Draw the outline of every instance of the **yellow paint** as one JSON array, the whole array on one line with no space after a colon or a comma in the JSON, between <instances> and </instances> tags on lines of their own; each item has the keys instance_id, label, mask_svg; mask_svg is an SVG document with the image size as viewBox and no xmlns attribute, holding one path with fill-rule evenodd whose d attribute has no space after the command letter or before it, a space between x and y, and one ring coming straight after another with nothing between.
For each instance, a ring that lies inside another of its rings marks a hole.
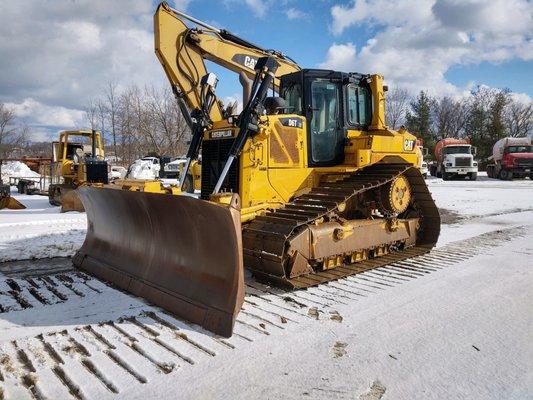
<instances>
[{"instance_id":1,"label":"yellow paint","mask_svg":"<svg viewBox=\"0 0 533 400\"><path fill-rule=\"evenodd\" d=\"M92 139L92 131L88 130L70 130L68 131L61 131L59 137L59 141L53 143L53 160L51 166L51 180L54 185L59 183L77 186L86 181L86 166L84 162L77 164L74 162L73 158L69 158L68 151L68 143L76 143L76 138L89 138L89 144L84 144L89 147ZM104 161L104 150L100 132L95 132L97 158Z\"/></svg>"}]
</instances>

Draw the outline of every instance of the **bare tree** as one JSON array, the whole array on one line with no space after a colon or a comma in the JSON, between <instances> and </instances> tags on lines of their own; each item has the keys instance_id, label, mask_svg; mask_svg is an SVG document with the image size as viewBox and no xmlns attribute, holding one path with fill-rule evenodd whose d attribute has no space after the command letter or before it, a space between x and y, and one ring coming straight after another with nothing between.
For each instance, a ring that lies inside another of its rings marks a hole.
<instances>
[{"instance_id":1,"label":"bare tree","mask_svg":"<svg viewBox=\"0 0 533 400\"><path fill-rule=\"evenodd\" d=\"M466 100L453 100L451 97L445 96L437 100L433 104L433 121L435 125L434 131L435 131L439 138L458 137L463 136L468 113L468 108Z\"/></svg>"},{"instance_id":2,"label":"bare tree","mask_svg":"<svg viewBox=\"0 0 533 400\"><path fill-rule=\"evenodd\" d=\"M525 104L512 99L504 112L504 119L506 127L507 127L509 136L516 137L523 137L532 133L533 127L533 104L530 102L529 104Z\"/></svg>"},{"instance_id":3,"label":"bare tree","mask_svg":"<svg viewBox=\"0 0 533 400\"><path fill-rule=\"evenodd\" d=\"M409 105L411 99L409 94L407 90L402 88L396 87L389 91L386 97L386 121L387 125L394 129L398 129L401 125L405 124L406 115Z\"/></svg>"},{"instance_id":4,"label":"bare tree","mask_svg":"<svg viewBox=\"0 0 533 400\"><path fill-rule=\"evenodd\" d=\"M14 124L15 117L15 113L13 109L0 102L0 159L4 158L9 151L8 147L12 145L16 135L16 130Z\"/></svg>"},{"instance_id":5,"label":"bare tree","mask_svg":"<svg viewBox=\"0 0 533 400\"><path fill-rule=\"evenodd\" d=\"M116 143L117 129L118 122L117 121L117 116L119 107L118 103L117 88L117 84L114 82L109 82L106 89L106 97L108 109L108 117L110 125L112 138L113 142L113 150L116 158L118 156Z\"/></svg>"},{"instance_id":6,"label":"bare tree","mask_svg":"<svg viewBox=\"0 0 533 400\"><path fill-rule=\"evenodd\" d=\"M90 99L85 109L85 118L88 122L91 129L98 129L98 101L94 99Z\"/></svg>"}]
</instances>

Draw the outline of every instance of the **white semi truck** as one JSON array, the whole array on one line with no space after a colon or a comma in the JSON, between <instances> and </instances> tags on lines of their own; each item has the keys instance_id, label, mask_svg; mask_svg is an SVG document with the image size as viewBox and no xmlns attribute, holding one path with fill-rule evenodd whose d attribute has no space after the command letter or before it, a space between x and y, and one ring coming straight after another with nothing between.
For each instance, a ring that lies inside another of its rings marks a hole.
<instances>
[{"instance_id":1,"label":"white semi truck","mask_svg":"<svg viewBox=\"0 0 533 400\"><path fill-rule=\"evenodd\" d=\"M430 175L438 177L442 177L443 180L449 180L455 178L462 178L467 177L471 180L476 180L478 171L478 163L473 159L477 149L471 145L469 139L462 139L446 138L439 141L435 147L435 157L436 161L430 166Z\"/></svg>"}]
</instances>

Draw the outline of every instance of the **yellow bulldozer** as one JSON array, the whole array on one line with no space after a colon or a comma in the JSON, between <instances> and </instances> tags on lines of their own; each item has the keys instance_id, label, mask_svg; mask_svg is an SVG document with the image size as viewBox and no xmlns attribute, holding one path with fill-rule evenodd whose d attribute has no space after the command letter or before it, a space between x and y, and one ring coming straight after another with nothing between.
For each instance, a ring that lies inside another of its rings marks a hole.
<instances>
[{"instance_id":1,"label":"yellow bulldozer","mask_svg":"<svg viewBox=\"0 0 533 400\"><path fill-rule=\"evenodd\" d=\"M48 189L49 204L56 206L61 206L61 212L74 211L85 211L83 206L75 191L79 186L88 183L108 184L107 163L104 159L104 152L100 132L93 130L70 130L60 132L59 141L52 143L53 158L50 167L50 181Z\"/></svg>"},{"instance_id":2,"label":"yellow bulldozer","mask_svg":"<svg viewBox=\"0 0 533 400\"><path fill-rule=\"evenodd\" d=\"M16 199L11 196L10 189L10 184L4 184L1 173L3 161L4 160L0 159L0 210L5 208L10 209L25 209L26 207Z\"/></svg>"},{"instance_id":3,"label":"yellow bulldozer","mask_svg":"<svg viewBox=\"0 0 533 400\"><path fill-rule=\"evenodd\" d=\"M86 240L72 261L76 266L111 282L219 335L230 336L244 297L244 266L256 277L294 291L362 272L357 262L372 260L375 267L428 252L436 243L440 230L440 215L417 167L416 137L404 129L395 132L385 125L385 88L382 76L317 69L303 69L283 53L265 49L225 31L210 26L161 3L154 16L155 50L193 134L183 175L187 175L191 163L202 157L200 198L183 195L178 191L155 184L157 193L122 185L85 186L78 189L89 221ZM233 107L224 108L215 93L217 78L206 70L205 59L238 73L243 89L243 110L237 115Z\"/></svg>"}]
</instances>

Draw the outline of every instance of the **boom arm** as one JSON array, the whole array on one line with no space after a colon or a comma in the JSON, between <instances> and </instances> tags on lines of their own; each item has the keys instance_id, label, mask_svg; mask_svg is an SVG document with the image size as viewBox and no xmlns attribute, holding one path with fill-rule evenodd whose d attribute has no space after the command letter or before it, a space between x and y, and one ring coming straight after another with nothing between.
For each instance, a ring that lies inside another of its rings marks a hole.
<instances>
[{"instance_id":1,"label":"boom arm","mask_svg":"<svg viewBox=\"0 0 533 400\"><path fill-rule=\"evenodd\" d=\"M253 79L255 75L254 67L259 58L267 56L273 57L279 65L273 83L275 89L279 88L279 76L300 70L297 64L281 53L273 50L265 50L226 31L214 28L171 8L167 3L163 1L159 6L154 16L155 51L175 92L186 104L191 109L201 109L200 81L208 72L205 65L204 60L208 60L237 73L244 73L249 79ZM222 120L222 111L221 106L217 101L211 110L210 116L212 121ZM185 24L184 18L204 28L190 28Z\"/></svg>"}]
</instances>

